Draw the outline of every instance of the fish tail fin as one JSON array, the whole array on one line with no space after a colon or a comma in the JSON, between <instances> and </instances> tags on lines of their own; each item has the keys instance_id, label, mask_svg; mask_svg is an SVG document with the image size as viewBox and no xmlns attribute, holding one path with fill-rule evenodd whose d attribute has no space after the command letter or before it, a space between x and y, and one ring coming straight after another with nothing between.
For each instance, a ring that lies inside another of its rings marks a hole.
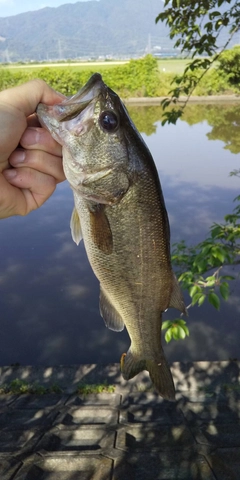
<instances>
[{"instance_id":1,"label":"fish tail fin","mask_svg":"<svg viewBox=\"0 0 240 480\"><path fill-rule=\"evenodd\" d=\"M142 371L146 369L149 373L152 382L154 386L160 395L164 398L170 400L175 400L175 389L173 380L171 372L163 352L162 353L161 358L159 362L152 360L140 359L136 359L129 348L128 354L124 353L121 358L120 364L123 377L126 381L132 378Z\"/></svg>"},{"instance_id":2,"label":"fish tail fin","mask_svg":"<svg viewBox=\"0 0 240 480\"><path fill-rule=\"evenodd\" d=\"M159 393L162 397L168 400L175 400L175 388L171 372L165 357L162 355L160 362L156 362L151 360L147 361L147 369L149 373L150 378L154 386Z\"/></svg>"}]
</instances>

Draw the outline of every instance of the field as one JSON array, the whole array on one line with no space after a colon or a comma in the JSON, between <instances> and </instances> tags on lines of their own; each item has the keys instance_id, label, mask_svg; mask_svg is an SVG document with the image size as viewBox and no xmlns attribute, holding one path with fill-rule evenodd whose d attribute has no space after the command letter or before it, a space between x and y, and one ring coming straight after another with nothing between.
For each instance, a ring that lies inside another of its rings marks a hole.
<instances>
[{"instance_id":1,"label":"field","mask_svg":"<svg viewBox=\"0 0 240 480\"><path fill-rule=\"evenodd\" d=\"M69 63L65 62L59 63L51 63L29 64L19 65L21 64L11 64L2 66L1 68L5 68L9 70L20 71L36 71L40 68L50 67L59 68L63 68L70 69L74 71L83 70L91 70L96 68L96 71L102 71L118 65L122 65L128 63L127 61L115 61L99 62L84 62L74 63L76 62ZM189 60L181 59L168 59L164 58L159 60L158 61L159 71L162 73L173 73L178 74L183 73L185 67Z\"/></svg>"}]
</instances>

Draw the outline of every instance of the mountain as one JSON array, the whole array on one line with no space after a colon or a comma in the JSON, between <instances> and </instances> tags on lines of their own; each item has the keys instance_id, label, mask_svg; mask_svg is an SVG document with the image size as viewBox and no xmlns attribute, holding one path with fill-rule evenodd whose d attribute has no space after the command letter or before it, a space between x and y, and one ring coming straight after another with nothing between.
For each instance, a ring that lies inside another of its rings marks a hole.
<instances>
[{"instance_id":1,"label":"mountain","mask_svg":"<svg viewBox=\"0 0 240 480\"><path fill-rule=\"evenodd\" d=\"M92 1L68 4L55 8L47 7L37 11L28 12L9 17L0 18L0 62L12 61L53 60L72 58L96 58L100 56L139 56L152 51L154 46L168 47L170 42L167 36L168 30L163 24L155 24L155 19L163 7L163 3L158 0L108 0Z\"/></svg>"},{"instance_id":2,"label":"mountain","mask_svg":"<svg viewBox=\"0 0 240 480\"><path fill-rule=\"evenodd\" d=\"M163 0L109 0L91 0L86 2L79 2L72 4L67 4L54 8L47 7L37 11L28 12L0 19L0 63L7 62L57 60L83 58L87 59L123 57L138 57L148 53L168 53L173 52L173 43L168 36L168 28L160 22L156 26L155 18L163 9ZM220 44L224 45L225 41L223 33ZM231 43L229 47L237 41Z\"/></svg>"}]
</instances>

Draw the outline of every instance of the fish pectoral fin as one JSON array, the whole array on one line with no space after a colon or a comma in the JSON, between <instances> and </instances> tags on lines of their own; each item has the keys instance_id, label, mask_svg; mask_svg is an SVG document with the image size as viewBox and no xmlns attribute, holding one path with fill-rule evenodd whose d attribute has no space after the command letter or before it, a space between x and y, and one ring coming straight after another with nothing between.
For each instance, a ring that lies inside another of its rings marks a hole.
<instances>
[{"instance_id":1,"label":"fish pectoral fin","mask_svg":"<svg viewBox=\"0 0 240 480\"><path fill-rule=\"evenodd\" d=\"M113 241L111 228L107 217L105 211L105 206L102 204L95 204L94 207L89 208L90 214L90 220L91 236L93 241L100 251L106 254L111 254L113 250Z\"/></svg>"},{"instance_id":2,"label":"fish pectoral fin","mask_svg":"<svg viewBox=\"0 0 240 480\"><path fill-rule=\"evenodd\" d=\"M187 315L186 307L185 306L182 293L177 279L175 275L173 273L173 287L169 304L168 306L179 310L183 313Z\"/></svg>"},{"instance_id":3,"label":"fish pectoral fin","mask_svg":"<svg viewBox=\"0 0 240 480\"><path fill-rule=\"evenodd\" d=\"M84 178L82 182L82 185L86 186L95 182L102 179L108 175L112 173L112 168L106 168L99 171L94 172L86 174L85 174Z\"/></svg>"},{"instance_id":4,"label":"fish pectoral fin","mask_svg":"<svg viewBox=\"0 0 240 480\"><path fill-rule=\"evenodd\" d=\"M119 332L123 330L125 325L120 315L116 309L107 297L100 284L100 300L99 298L100 313L102 317L104 320L106 326L110 329L114 331Z\"/></svg>"},{"instance_id":5,"label":"fish pectoral fin","mask_svg":"<svg viewBox=\"0 0 240 480\"><path fill-rule=\"evenodd\" d=\"M72 236L74 242L78 245L82 239L82 234L80 220L76 207L75 206L72 212L70 223L70 227Z\"/></svg>"}]
</instances>

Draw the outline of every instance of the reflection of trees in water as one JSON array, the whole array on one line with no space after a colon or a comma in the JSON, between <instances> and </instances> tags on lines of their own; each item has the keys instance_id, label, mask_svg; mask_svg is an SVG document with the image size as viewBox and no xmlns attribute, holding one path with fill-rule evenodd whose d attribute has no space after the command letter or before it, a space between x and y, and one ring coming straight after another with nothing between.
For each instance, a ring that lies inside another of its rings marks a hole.
<instances>
[{"instance_id":1,"label":"reflection of trees in water","mask_svg":"<svg viewBox=\"0 0 240 480\"><path fill-rule=\"evenodd\" d=\"M148 136L155 133L157 128L156 123L162 119L162 108L159 106L147 106L139 105L141 106L128 105L128 111L131 117L137 128L140 132L145 134Z\"/></svg>"},{"instance_id":2,"label":"reflection of trees in water","mask_svg":"<svg viewBox=\"0 0 240 480\"><path fill-rule=\"evenodd\" d=\"M205 121L213 128L207 135L209 140L222 140L225 144L224 148L230 150L231 153L236 154L240 152L240 104L224 104L212 105L206 104L208 105L188 105L182 119L190 125L196 124Z\"/></svg>"},{"instance_id":3,"label":"reflection of trees in water","mask_svg":"<svg viewBox=\"0 0 240 480\"><path fill-rule=\"evenodd\" d=\"M190 125L192 125L206 121L213 129L207 134L208 140L221 140L225 144L224 148L229 150L231 153L236 154L240 152L240 104L224 104L189 104L186 109L182 118L179 122L184 121ZM156 123L162 120L163 116L162 108L159 106L139 106L129 105L128 110L132 119L140 132L149 136L150 135L156 132Z\"/></svg>"}]
</instances>

